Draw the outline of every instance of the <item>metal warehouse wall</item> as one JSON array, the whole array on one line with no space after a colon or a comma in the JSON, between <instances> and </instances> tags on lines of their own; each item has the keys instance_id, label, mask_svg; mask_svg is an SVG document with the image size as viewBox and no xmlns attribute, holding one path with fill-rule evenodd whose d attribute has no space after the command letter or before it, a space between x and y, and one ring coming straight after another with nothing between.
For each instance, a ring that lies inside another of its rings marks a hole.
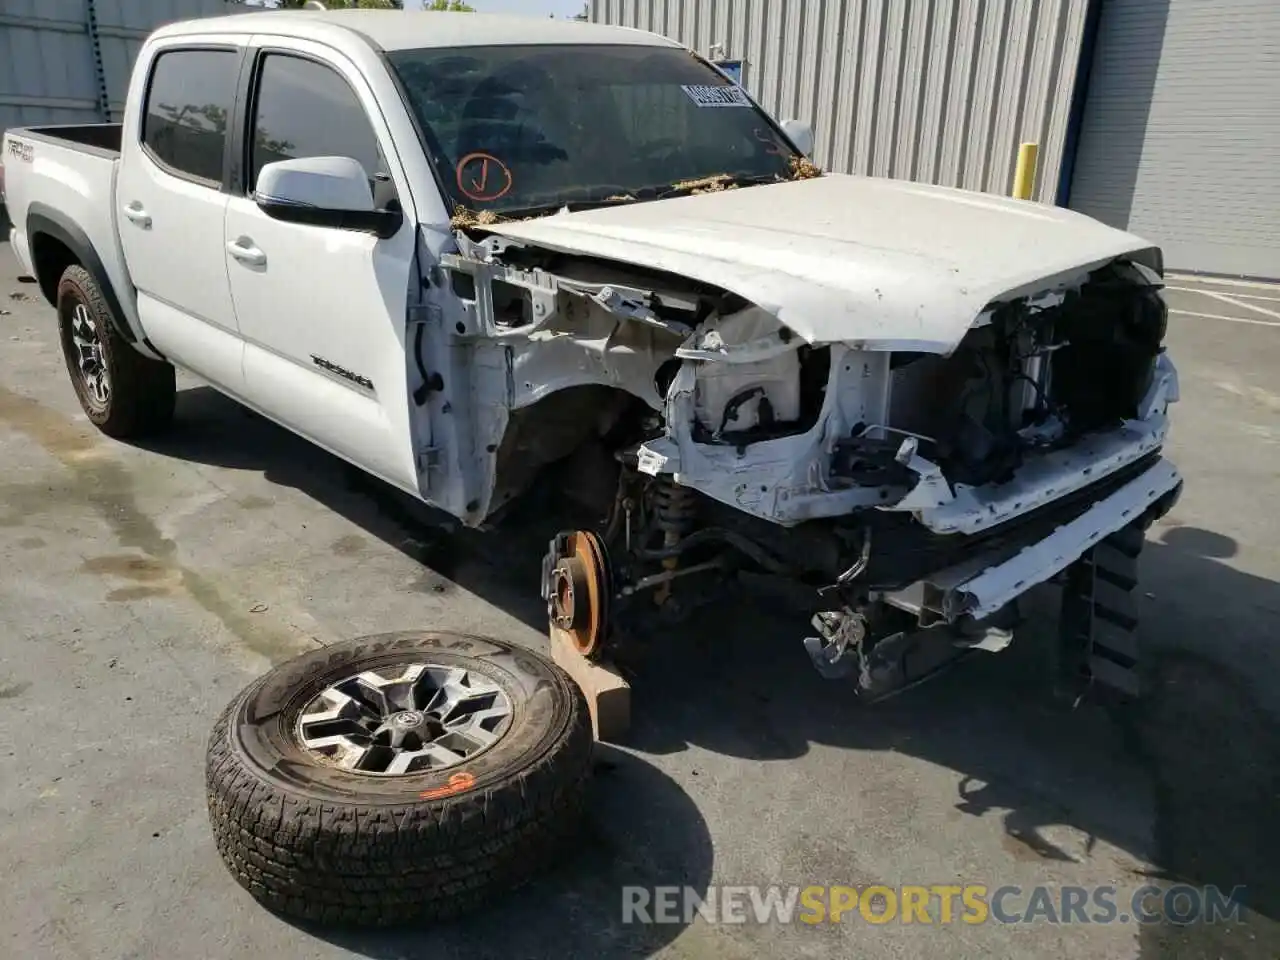
<instances>
[{"instance_id":1,"label":"metal warehouse wall","mask_svg":"<svg viewBox=\"0 0 1280 960\"><path fill-rule=\"evenodd\" d=\"M999 193L1011 190L1018 143L1028 140L1041 144L1035 198L1055 202L1087 0L591 0L591 19L659 32L706 55L713 44L723 44L727 58L744 60L743 85L776 119L800 118L814 125L817 163L832 171L894 177Z\"/></svg>"},{"instance_id":2,"label":"metal warehouse wall","mask_svg":"<svg viewBox=\"0 0 1280 960\"><path fill-rule=\"evenodd\" d=\"M0 130L13 126L119 120L133 62L144 38L156 27L169 21L228 12L227 0L0 0Z\"/></svg>"}]
</instances>

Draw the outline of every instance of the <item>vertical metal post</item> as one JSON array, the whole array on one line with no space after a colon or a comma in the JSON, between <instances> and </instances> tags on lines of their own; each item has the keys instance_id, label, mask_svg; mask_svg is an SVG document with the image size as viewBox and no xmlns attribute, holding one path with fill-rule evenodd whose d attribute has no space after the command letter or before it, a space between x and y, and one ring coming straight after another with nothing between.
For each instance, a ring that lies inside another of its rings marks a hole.
<instances>
[{"instance_id":1,"label":"vertical metal post","mask_svg":"<svg viewBox=\"0 0 1280 960\"><path fill-rule=\"evenodd\" d=\"M1019 149L1012 196L1018 199L1029 200L1032 196L1035 180L1038 152L1038 144L1033 142L1022 143Z\"/></svg>"},{"instance_id":2,"label":"vertical metal post","mask_svg":"<svg viewBox=\"0 0 1280 960\"><path fill-rule=\"evenodd\" d=\"M112 122L110 99L106 78L95 6L95 0L86 0L86 25L97 88L97 108L101 121L107 123Z\"/></svg>"}]
</instances>

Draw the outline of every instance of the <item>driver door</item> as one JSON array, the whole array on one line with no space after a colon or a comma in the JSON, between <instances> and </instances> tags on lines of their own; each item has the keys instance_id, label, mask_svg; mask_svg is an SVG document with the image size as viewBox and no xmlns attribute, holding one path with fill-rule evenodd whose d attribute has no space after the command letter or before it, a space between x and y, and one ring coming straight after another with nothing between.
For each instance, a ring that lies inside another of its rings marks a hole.
<instances>
[{"instance_id":1,"label":"driver door","mask_svg":"<svg viewBox=\"0 0 1280 960\"><path fill-rule=\"evenodd\" d=\"M407 300L417 235L402 168L386 159L395 155L371 92L355 67L328 48L304 42L257 38L248 103L244 179L228 204L224 235L230 290L244 343L244 389L247 400L272 419L402 489L418 494L418 474L407 386L405 344ZM406 216L400 230L387 240L352 230L283 222L269 217L254 203L253 188L260 168L271 161L315 156L345 156L359 160L370 177L378 204L404 203Z\"/></svg>"}]
</instances>

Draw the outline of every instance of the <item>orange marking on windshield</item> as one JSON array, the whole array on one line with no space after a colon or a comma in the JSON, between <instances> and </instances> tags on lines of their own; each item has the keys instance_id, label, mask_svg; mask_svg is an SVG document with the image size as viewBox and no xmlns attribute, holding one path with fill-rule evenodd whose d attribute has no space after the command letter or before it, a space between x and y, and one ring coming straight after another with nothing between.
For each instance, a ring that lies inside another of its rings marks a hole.
<instances>
[{"instance_id":1,"label":"orange marking on windshield","mask_svg":"<svg viewBox=\"0 0 1280 960\"><path fill-rule=\"evenodd\" d=\"M463 157L456 165L456 181L459 191L469 199L479 202L490 202L500 199L512 189L514 181L511 171L499 158L484 152L473 152Z\"/></svg>"}]
</instances>

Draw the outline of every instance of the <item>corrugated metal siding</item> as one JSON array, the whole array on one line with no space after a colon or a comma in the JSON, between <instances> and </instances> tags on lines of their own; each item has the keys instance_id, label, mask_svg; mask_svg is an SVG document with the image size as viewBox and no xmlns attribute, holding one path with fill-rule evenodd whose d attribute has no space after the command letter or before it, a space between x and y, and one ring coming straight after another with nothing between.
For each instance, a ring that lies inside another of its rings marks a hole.
<instances>
[{"instance_id":1,"label":"corrugated metal siding","mask_svg":"<svg viewBox=\"0 0 1280 960\"><path fill-rule=\"evenodd\" d=\"M660 32L706 55L713 44L724 44L728 58L745 60L743 83L764 108L779 119L799 118L815 126L815 160L828 170L902 178L1001 193L1011 190L1018 143L1032 139L1042 146L1036 198L1052 203L1055 198L1087 0L591 0L591 19Z\"/></svg>"},{"instance_id":2,"label":"corrugated metal siding","mask_svg":"<svg viewBox=\"0 0 1280 960\"><path fill-rule=\"evenodd\" d=\"M157 26L173 20L226 13L228 0L91 0L0 0L0 128L42 124L96 122L119 119L132 65L144 37ZM104 97L109 110L101 108Z\"/></svg>"},{"instance_id":3,"label":"corrugated metal siding","mask_svg":"<svg viewBox=\"0 0 1280 960\"><path fill-rule=\"evenodd\" d=\"M1161 244L1170 268L1280 278L1280 71L1280 6L1273 0L1108 0L1103 11L1070 200L1071 207Z\"/></svg>"}]
</instances>

